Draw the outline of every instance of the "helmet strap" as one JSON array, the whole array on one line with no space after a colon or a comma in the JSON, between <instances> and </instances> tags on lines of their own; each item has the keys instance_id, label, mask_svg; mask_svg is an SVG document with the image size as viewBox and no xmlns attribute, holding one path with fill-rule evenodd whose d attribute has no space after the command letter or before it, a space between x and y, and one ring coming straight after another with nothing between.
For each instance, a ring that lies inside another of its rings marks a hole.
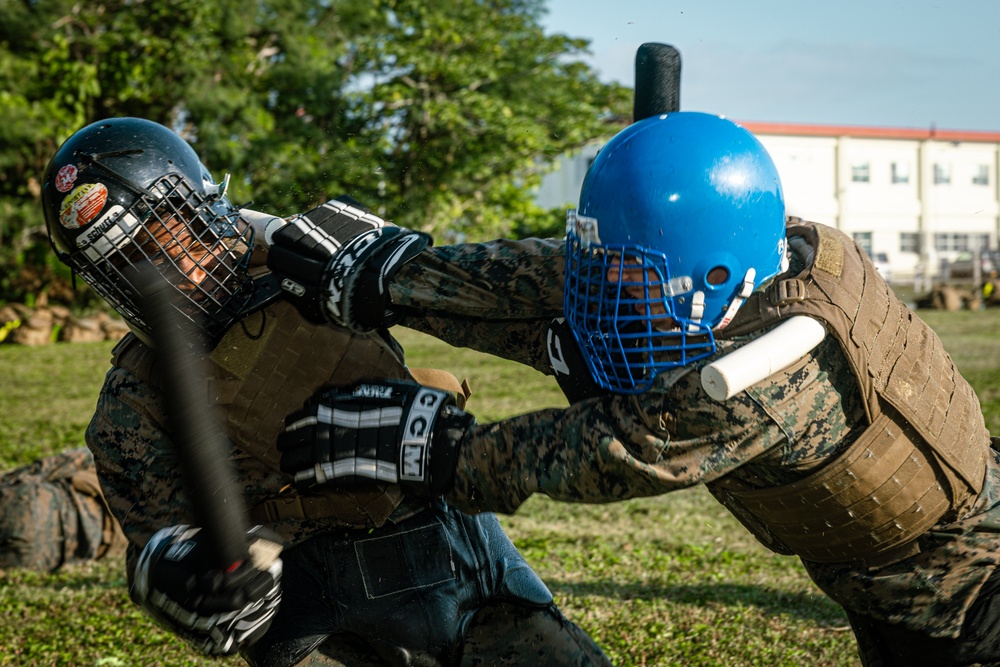
<instances>
[{"instance_id":1,"label":"helmet strap","mask_svg":"<svg viewBox=\"0 0 1000 667\"><path fill-rule=\"evenodd\" d=\"M737 311L752 293L754 289L755 270L752 266L747 271L744 277L740 290L731 302L724 316L715 329L721 329L728 325L735 316Z\"/></svg>"},{"instance_id":2,"label":"helmet strap","mask_svg":"<svg viewBox=\"0 0 1000 667\"><path fill-rule=\"evenodd\" d=\"M704 316L705 306L705 296L704 292L699 290L692 295L691 309L689 319L688 330L691 334L700 331L699 324Z\"/></svg>"}]
</instances>

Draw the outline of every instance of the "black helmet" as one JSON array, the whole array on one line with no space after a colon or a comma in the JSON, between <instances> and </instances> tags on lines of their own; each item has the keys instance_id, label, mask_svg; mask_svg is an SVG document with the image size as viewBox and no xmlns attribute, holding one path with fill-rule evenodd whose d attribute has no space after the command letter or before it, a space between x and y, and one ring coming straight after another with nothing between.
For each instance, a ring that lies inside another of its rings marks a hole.
<instances>
[{"instance_id":1,"label":"black helmet","mask_svg":"<svg viewBox=\"0 0 1000 667\"><path fill-rule=\"evenodd\" d=\"M180 310L214 341L241 316L254 291L247 269L253 244L253 230L239 220L239 212L224 196L228 178L218 185L190 145L174 132L157 123L139 118L114 118L87 125L65 141L48 164L41 195L49 238L60 260L75 271L118 312L145 341L153 336L142 313L138 270L151 263L182 296Z\"/></svg>"}]
</instances>

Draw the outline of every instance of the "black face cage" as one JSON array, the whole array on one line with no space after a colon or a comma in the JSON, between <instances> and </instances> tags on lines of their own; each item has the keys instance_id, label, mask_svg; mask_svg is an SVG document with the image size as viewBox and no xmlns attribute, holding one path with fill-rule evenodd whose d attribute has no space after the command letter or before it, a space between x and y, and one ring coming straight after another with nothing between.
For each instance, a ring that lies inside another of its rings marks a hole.
<instances>
[{"instance_id":1,"label":"black face cage","mask_svg":"<svg viewBox=\"0 0 1000 667\"><path fill-rule=\"evenodd\" d=\"M142 299L139 287L139 267L151 264L177 291L178 311L204 332L209 341L215 341L240 318L253 293L253 284L247 270L253 243L253 232L251 226L238 224L238 211L220 197L207 197L194 189L181 174L168 174L153 184L147 194L139 194L129 209L115 206L90 230L78 238L78 248L67 260L82 278L128 321L148 336L153 336L142 314Z\"/></svg>"}]
</instances>

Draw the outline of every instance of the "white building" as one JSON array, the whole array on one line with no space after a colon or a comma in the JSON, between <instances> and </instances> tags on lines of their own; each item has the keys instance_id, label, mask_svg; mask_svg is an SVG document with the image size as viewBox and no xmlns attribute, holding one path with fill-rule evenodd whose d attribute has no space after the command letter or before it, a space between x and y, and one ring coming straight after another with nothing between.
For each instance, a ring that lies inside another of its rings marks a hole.
<instances>
[{"instance_id":1,"label":"white building","mask_svg":"<svg viewBox=\"0 0 1000 667\"><path fill-rule=\"evenodd\" d=\"M997 248L1000 231L1000 132L984 132L743 122L743 126L755 134L769 151L781 175L788 213L833 226L853 236L873 257L880 252L887 255L895 279L938 276L943 262L954 261L960 254ZM600 147L596 145L561 160L557 170L545 177L536 200L543 206L574 206L586 171Z\"/></svg>"}]
</instances>

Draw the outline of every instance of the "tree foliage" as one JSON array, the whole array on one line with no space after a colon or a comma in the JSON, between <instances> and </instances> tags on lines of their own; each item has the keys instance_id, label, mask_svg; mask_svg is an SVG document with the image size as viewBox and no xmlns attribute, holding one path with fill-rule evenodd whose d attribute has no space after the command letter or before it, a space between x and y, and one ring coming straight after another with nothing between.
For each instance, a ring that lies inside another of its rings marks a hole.
<instances>
[{"instance_id":1,"label":"tree foliage","mask_svg":"<svg viewBox=\"0 0 1000 667\"><path fill-rule=\"evenodd\" d=\"M215 174L231 173L233 201L281 215L299 211L346 192L399 224L430 231L441 241L527 233L553 224L554 214L533 205L531 190L554 157L613 133L629 113L631 91L601 83L581 59L588 42L541 29L544 0L93 0L0 0L0 269L0 300L43 286L58 269L47 252L40 206L41 179L46 163L61 142L85 124L112 116L141 116L173 127L189 140Z\"/></svg>"}]
</instances>

